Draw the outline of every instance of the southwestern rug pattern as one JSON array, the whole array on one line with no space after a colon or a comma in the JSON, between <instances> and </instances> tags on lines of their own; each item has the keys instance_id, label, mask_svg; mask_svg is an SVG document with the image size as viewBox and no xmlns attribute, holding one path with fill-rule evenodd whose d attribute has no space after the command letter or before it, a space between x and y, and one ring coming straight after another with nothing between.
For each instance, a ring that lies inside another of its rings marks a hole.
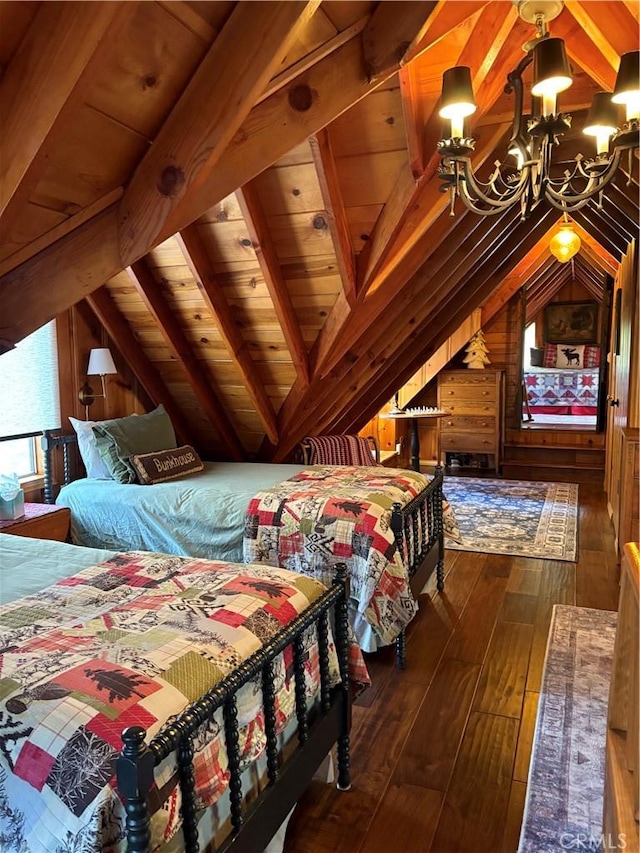
<instances>
[{"instance_id":1,"label":"southwestern rug pattern","mask_svg":"<svg viewBox=\"0 0 640 853\"><path fill-rule=\"evenodd\" d=\"M454 511L460 530L460 541L445 538L445 547L460 550L570 561L577 560L577 527L578 485L569 483L549 483L458 477L445 477L444 492Z\"/></svg>"},{"instance_id":2,"label":"southwestern rug pattern","mask_svg":"<svg viewBox=\"0 0 640 853\"><path fill-rule=\"evenodd\" d=\"M563 850L577 849L594 853L601 851L606 737L608 699L617 616L614 612L556 604L552 615L530 767L524 816L518 853L556 853Z\"/></svg>"}]
</instances>

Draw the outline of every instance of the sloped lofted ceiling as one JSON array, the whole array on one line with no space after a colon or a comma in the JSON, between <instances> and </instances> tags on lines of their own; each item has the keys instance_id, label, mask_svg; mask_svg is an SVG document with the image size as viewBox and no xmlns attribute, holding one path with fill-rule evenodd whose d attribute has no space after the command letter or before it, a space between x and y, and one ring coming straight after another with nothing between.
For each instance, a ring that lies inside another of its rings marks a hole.
<instances>
[{"instance_id":1,"label":"sloped lofted ceiling","mask_svg":"<svg viewBox=\"0 0 640 853\"><path fill-rule=\"evenodd\" d=\"M0 3L0 106L4 133L0 195L0 352L83 298L114 340L152 400L164 403L180 433L213 458L285 457L307 432L359 429L473 309L484 303L498 305L527 285L533 307L572 276L596 295L638 230L638 161L607 190L602 209L585 208L574 216L584 247L572 265L558 265L546 249L561 214L540 205L524 223L515 209L496 217L477 217L460 207L451 219L437 177L436 142L442 130L437 110L442 71L457 63L471 66L477 102L475 163L488 167L503 157L513 111L503 83L533 32L509 2L354 2L280 2ZM569 0L550 30L567 41L575 82L560 102L579 129L595 90L613 88L620 54L638 48L638 4ZM590 141L573 129L559 149L568 159L589 149Z\"/></svg>"}]
</instances>

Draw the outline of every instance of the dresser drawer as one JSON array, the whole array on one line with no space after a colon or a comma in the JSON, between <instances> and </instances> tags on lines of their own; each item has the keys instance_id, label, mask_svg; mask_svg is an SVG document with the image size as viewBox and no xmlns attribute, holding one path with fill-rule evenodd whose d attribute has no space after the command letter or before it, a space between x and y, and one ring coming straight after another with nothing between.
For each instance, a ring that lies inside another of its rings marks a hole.
<instances>
[{"instance_id":1,"label":"dresser drawer","mask_svg":"<svg viewBox=\"0 0 640 853\"><path fill-rule=\"evenodd\" d=\"M479 417L458 415L460 416L446 417L441 419L441 428L443 432L464 433L472 435L478 433L494 435L496 427L496 422L494 417Z\"/></svg>"},{"instance_id":2,"label":"dresser drawer","mask_svg":"<svg viewBox=\"0 0 640 853\"><path fill-rule=\"evenodd\" d=\"M485 401L491 401L495 403L497 399L497 389L495 383L489 384L456 384L452 383L441 386L439 390L439 404L446 409L450 401L458 400Z\"/></svg>"},{"instance_id":3,"label":"dresser drawer","mask_svg":"<svg viewBox=\"0 0 640 853\"><path fill-rule=\"evenodd\" d=\"M478 387L479 386L485 387L487 386L496 385L496 371L490 371L467 369L467 370L447 372L440 374L440 386L443 387L450 385L465 385Z\"/></svg>"},{"instance_id":4,"label":"dresser drawer","mask_svg":"<svg viewBox=\"0 0 640 853\"><path fill-rule=\"evenodd\" d=\"M451 451L455 451L469 453L477 452L488 453L496 453L496 443L494 435L484 434L453 433L443 432L441 436L440 448L442 452Z\"/></svg>"},{"instance_id":5,"label":"dresser drawer","mask_svg":"<svg viewBox=\"0 0 640 853\"><path fill-rule=\"evenodd\" d=\"M471 400L460 400L443 401L439 401L439 405L447 412L450 418L443 418L443 421L448 421L451 417L470 416L486 419L487 415L495 419L496 411L496 405L495 401L490 401L478 402Z\"/></svg>"}]
</instances>

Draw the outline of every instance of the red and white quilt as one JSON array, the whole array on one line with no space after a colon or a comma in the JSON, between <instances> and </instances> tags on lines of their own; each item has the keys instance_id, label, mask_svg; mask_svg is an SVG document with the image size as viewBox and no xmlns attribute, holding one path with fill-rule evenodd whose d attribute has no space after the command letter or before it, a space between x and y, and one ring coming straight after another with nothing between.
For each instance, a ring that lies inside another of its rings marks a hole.
<instances>
[{"instance_id":1,"label":"red and white quilt","mask_svg":"<svg viewBox=\"0 0 640 853\"><path fill-rule=\"evenodd\" d=\"M599 369L580 369L544 368L525 373L525 383L529 401L529 406L539 412L553 414L595 414L597 410L599 379Z\"/></svg>"}]
</instances>

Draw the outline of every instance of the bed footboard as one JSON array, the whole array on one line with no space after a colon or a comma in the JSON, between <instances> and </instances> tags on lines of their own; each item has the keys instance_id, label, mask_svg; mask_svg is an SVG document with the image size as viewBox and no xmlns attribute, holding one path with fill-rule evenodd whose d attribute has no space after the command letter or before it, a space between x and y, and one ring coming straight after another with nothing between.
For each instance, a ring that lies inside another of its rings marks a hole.
<instances>
[{"instance_id":1,"label":"bed footboard","mask_svg":"<svg viewBox=\"0 0 640 853\"><path fill-rule=\"evenodd\" d=\"M391 526L395 536L398 549L406 556L411 591L417 596L421 591L432 572L435 568L438 592L442 592L444 588L444 535L443 512L443 466L436 466L434 475L426 489L420 493L404 507L399 503L394 503L391 519ZM406 663L406 636L404 630L396 639L396 655L398 667L404 670Z\"/></svg>"},{"instance_id":2,"label":"bed footboard","mask_svg":"<svg viewBox=\"0 0 640 853\"><path fill-rule=\"evenodd\" d=\"M192 738L199 727L222 706L231 778L229 782L231 833L218 849L220 853L232 847L234 851L252 853L265 847L296 802L333 745L337 742L338 788L347 791L350 786L349 732L351 721L346 565L340 564L332 587L285 628L204 696L186 709L179 718L166 726L146 745L144 728L133 726L123 732L124 747L117 763L118 790L125 801L128 853L147 853L151 844L150 818L146 799L153 782L154 768L172 752L177 752L179 782L183 799L182 816L185 853L199 851L196 806ZM243 805L238 738L236 695L242 686L260 673L262 677L268 785L245 811ZM293 646L298 746L284 764L279 764L275 722L272 662L289 644ZM314 624L317 632L319 649L320 687L319 708L309 714L306 709L301 635ZM329 610L334 610L334 633L342 684L330 689L328 638Z\"/></svg>"}]
</instances>

